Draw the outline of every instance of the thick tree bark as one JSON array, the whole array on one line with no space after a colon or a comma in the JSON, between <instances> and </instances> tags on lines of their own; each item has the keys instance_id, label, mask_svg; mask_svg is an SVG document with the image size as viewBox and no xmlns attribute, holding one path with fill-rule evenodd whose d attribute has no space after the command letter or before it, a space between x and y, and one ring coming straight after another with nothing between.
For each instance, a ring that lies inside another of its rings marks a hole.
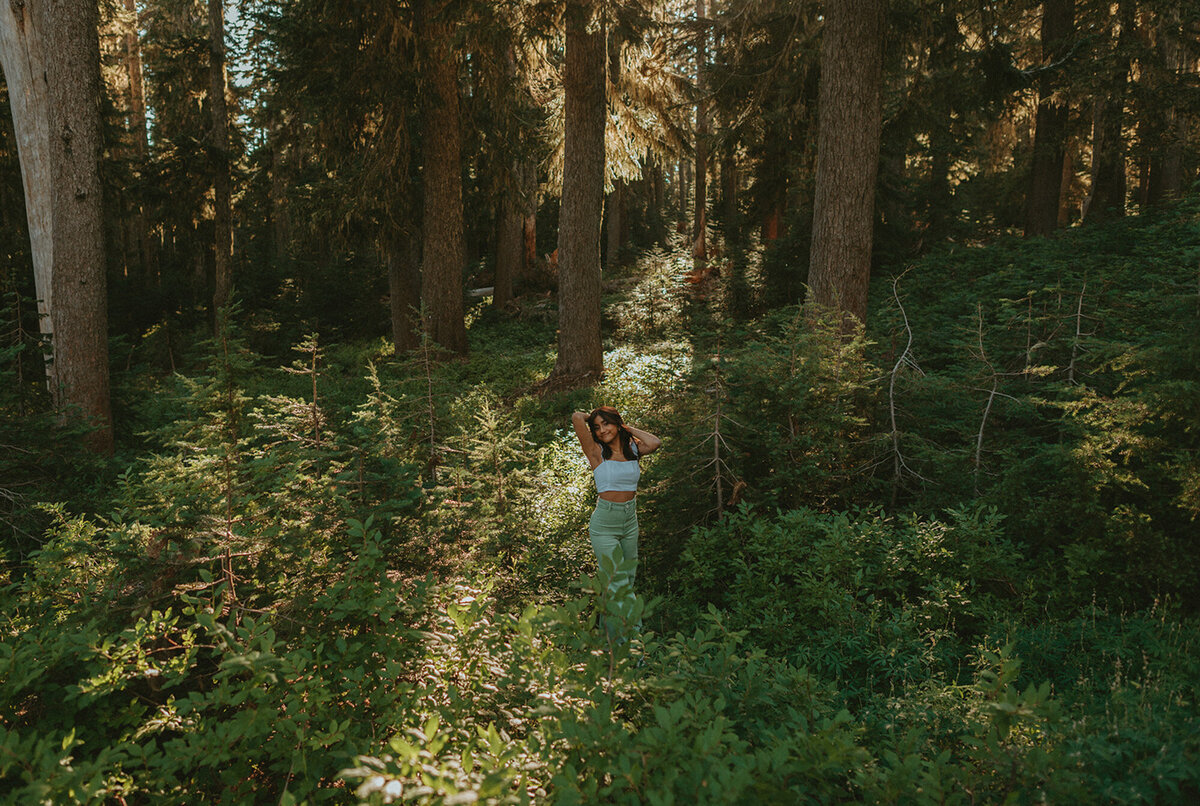
<instances>
[{"instance_id":1,"label":"thick tree bark","mask_svg":"<svg viewBox=\"0 0 1200 806\"><path fill-rule=\"evenodd\" d=\"M564 169L558 243L559 277L559 321L558 352L554 375L568 378L596 375L604 370L600 328L600 236L604 190L606 100L605 96L606 40L603 24L589 34L587 26L590 3L574 2L567 5L567 35L564 73L565 115Z\"/></svg>"},{"instance_id":2,"label":"thick tree bark","mask_svg":"<svg viewBox=\"0 0 1200 806\"><path fill-rule=\"evenodd\" d=\"M1039 100L1037 108L1031 170L1026 206L1026 221L1024 232L1026 236L1044 235L1054 231L1058 220L1062 173L1069 118L1069 106L1055 93L1058 83L1052 70L1042 75L1039 81ZM1048 66L1059 59L1068 51L1074 27L1074 0L1045 0L1043 7L1041 39L1043 62Z\"/></svg>"},{"instance_id":3,"label":"thick tree bark","mask_svg":"<svg viewBox=\"0 0 1200 806\"><path fill-rule=\"evenodd\" d=\"M827 4L821 54L818 144L812 242L809 275L812 298L819 305L837 308L846 314L865 322L872 249L876 181L882 118L881 101L884 0L848 0Z\"/></svg>"},{"instance_id":4,"label":"thick tree bark","mask_svg":"<svg viewBox=\"0 0 1200 806\"><path fill-rule=\"evenodd\" d=\"M615 267L618 263L624 227L624 199L626 188L623 180L614 180L612 189L604 200L602 225L604 232L603 266L606 270ZM608 86L618 87L621 79L621 50L619 38L610 29L607 47Z\"/></svg>"},{"instance_id":5,"label":"thick tree bark","mask_svg":"<svg viewBox=\"0 0 1200 806\"><path fill-rule=\"evenodd\" d=\"M102 150L100 122L100 84L97 5L86 0L59 0L55 2L0 3L0 58L8 88L20 158L42 330L50 339L48 382L55 404L63 411L74 408L99 427L90 438L91 448L109 454L113 446L109 389L104 243L99 167Z\"/></svg>"},{"instance_id":6,"label":"thick tree bark","mask_svg":"<svg viewBox=\"0 0 1200 806\"><path fill-rule=\"evenodd\" d=\"M1164 199L1175 200L1182 197L1185 187L1185 167L1184 160L1188 134L1186 113L1176 105L1168 109L1166 136L1166 143L1161 163L1161 177L1158 200Z\"/></svg>"},{"instance_id":7,"label":"thick tree bark","mask_svg":"<svg viewBox=\"0 0 1200 806\"><path fill-rule=\"evenodd\" d=\"M1107 220L1124 216L1124 207L1126 192L1125 152L1122 132L1123 122L1124 86L1119 91L1114 89L1113 94L1096 99L1094 108L1091 176L1091 186L1084 213L1084 220L1088 222Z\"/></svg>"},{"instance_id":8,"label":"thick tree bark","mask_svg":"<svg viewBox=\"0 0 1200 806\"><path fill-rule=\"evenodd\" d=\"M465 250L461 174L461 126L459 117L458 62L452 49L453 33L450 21L431 15L431 3L423 2L418 5L421 27L420 40L425 44L426 90L423 95L423 235L421 296L424 308L424 328L430 338L448 350L460 354L467 353L463 295L463 272L465 264Z\"/></svg>"},{"instance_id":9,"label":"thick tree bark","mask_svg":"<svg viewBox=\"0 0 1200 806\"><path fill-rule=\"evenodd\" d=\"M1075 177L1074 168L1074 138L1069 138L1064 145L1064 154L1060 179L1059 204L1056 226L1061 229L1069 225L1073 210L1071 192Z\"/></svg>"},{"instance_id":10,"label":"thick tree bark","mask_svg":"<svg viewBox=\"0 0 1200 806\"><path fill-rule=\"evenodd\" d=\"M420 344L420 322L421 276L420 241L416 234L398 233L385 245L388 274L390 305L393 338L396 354L403 354L416 349Z\"/></svg>"},{"instance_id":11,"label":"thick tree bark","mask_svg":"<svg viewBox=\"0 0 1200 806\"><path fill-rule=\"evenodd\" d=\"M210 157L213 173L214 203L214 268L215 282L213 302L214 312L229 304L232 287L232 184L230 172L228 114L226 99L226 82L223 0L208 0L209 44L209 82L208 95L210 119Z\"/></svg>"},{"instance_id":12,"label":"thick tree bark","mask_svg":"<svg viewBox=\"0 0 1200 806\"><path fill-rule=\"evenodd\" d=\"M695 133L695 182L692 239L693 259L704 261L707 257L706 233L707 223L708 134L709 128L707 101L705 97L706 89L707 33L705 0L696 0L695 8L697 29L696 38L696 61L698 100L696 108Z\"/></svg>"}]
</instances>

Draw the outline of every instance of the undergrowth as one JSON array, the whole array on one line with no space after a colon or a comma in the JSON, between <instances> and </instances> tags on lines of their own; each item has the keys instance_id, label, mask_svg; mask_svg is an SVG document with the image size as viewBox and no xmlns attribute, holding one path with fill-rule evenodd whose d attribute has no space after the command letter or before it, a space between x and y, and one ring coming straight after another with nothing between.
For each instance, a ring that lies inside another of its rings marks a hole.
<instances>
[{"instance_id":1,"label":"undergrowth","mask_svg":"<svg viewBox=\"0 0 1200 806\"><path fill-rule=\"evenodd\" d=\"M400 358L384 343L328 343L319 332L297 334L282 355L233 311L213 336L171 356L178 373L164 372L161 331L131 345L113 386L126 419L117 460L71 476L60 471L78 435L50 418L28 369L36 342L17 326L0 351L0 476L4 554L0 651L0 783L13 802L806 803L1191 802L1200 796L1200 652L1196 614L1197 416L1199 210L1193 201L1164 214L1044 239L944 250L875 283L868 327L846 337L818 312L793 305L751 317L744 286L775 274L726 265L705 273L675 252L649 251L620 279L607 306L606 375L592 388L540 396L536 388L553 366L554 323L541 299L527 299L517 315L473 309L467 358L449 358L430 344ZM643 541L639 598L609 595L610 567L596 568L585 532L593 491L567 417L605 402L666 442L645 464L639 502Z\"/></svg>"}]
</instances>

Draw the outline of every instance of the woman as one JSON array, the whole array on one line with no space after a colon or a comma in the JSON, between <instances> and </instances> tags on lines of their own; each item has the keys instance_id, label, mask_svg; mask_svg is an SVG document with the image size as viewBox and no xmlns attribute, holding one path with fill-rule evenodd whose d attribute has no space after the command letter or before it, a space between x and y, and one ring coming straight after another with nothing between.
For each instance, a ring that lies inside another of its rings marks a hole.
<instances>
[{"instance_id":1,"label":"woman","mask_svg":"<svg viewBox=\"0 0 1200 806\"><path fill-rule=\"evenodd\" d=\"M636 494L640 473L640 458L658 449L663 442L657 436L624 423L616 408L603 406L588 414L573 412L572 421L582 449L591 466L598 494L597 504L589 522L590 539L598 561L605 556L613 557L619 567L621 560L632 560L633 566L628 575L628 586L632 588L636 572L638 529L636 509ZM624 574L620 574L611 581L614 589L624 582Z\"/></svg>"}]
</instances>

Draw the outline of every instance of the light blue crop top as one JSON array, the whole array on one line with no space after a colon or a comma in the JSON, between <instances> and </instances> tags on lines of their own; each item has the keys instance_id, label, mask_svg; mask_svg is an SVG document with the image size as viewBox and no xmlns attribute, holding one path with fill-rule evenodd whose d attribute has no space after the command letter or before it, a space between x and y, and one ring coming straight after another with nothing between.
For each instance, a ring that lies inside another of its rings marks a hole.
<instances>
[{"instance_id":1,"label":"light blue crop top","mask_svg":"<svg viewBox=\"0 0 1200 806\"><path fill-rule=\"evenodd\" d=\"M623 491L636 492L640 478L640 463L634 459L624 461L602 460L593 471L597 492ZM637 451L636 443L630 442L635 455Z\"/></svg>"}]
</instances>

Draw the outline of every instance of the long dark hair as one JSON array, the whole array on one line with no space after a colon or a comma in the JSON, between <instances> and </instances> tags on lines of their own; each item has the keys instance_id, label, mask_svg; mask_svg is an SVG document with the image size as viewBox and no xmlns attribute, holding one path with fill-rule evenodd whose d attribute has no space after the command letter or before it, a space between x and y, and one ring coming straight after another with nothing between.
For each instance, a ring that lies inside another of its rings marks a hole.
<instances>
[{"instance_id":1,"label":"long dark hair","mask_svg":"<svg viewBox=\"0 0 1200 806\"><path fill-rule=\"evenodd\" d=\"M640 462L640 456L637 450L633 445L633 439L631 434L625 427L618 410L610 406L602 406L592 411L587 417L587 421L593 440L601 446L602 458L606 460L611 458L612 452L610 446L604 443L596 435L596 418L598 417L609 423L618 426L618 436L623 454L627 460L631 458Z\"/></svg>"}]
</instances>

